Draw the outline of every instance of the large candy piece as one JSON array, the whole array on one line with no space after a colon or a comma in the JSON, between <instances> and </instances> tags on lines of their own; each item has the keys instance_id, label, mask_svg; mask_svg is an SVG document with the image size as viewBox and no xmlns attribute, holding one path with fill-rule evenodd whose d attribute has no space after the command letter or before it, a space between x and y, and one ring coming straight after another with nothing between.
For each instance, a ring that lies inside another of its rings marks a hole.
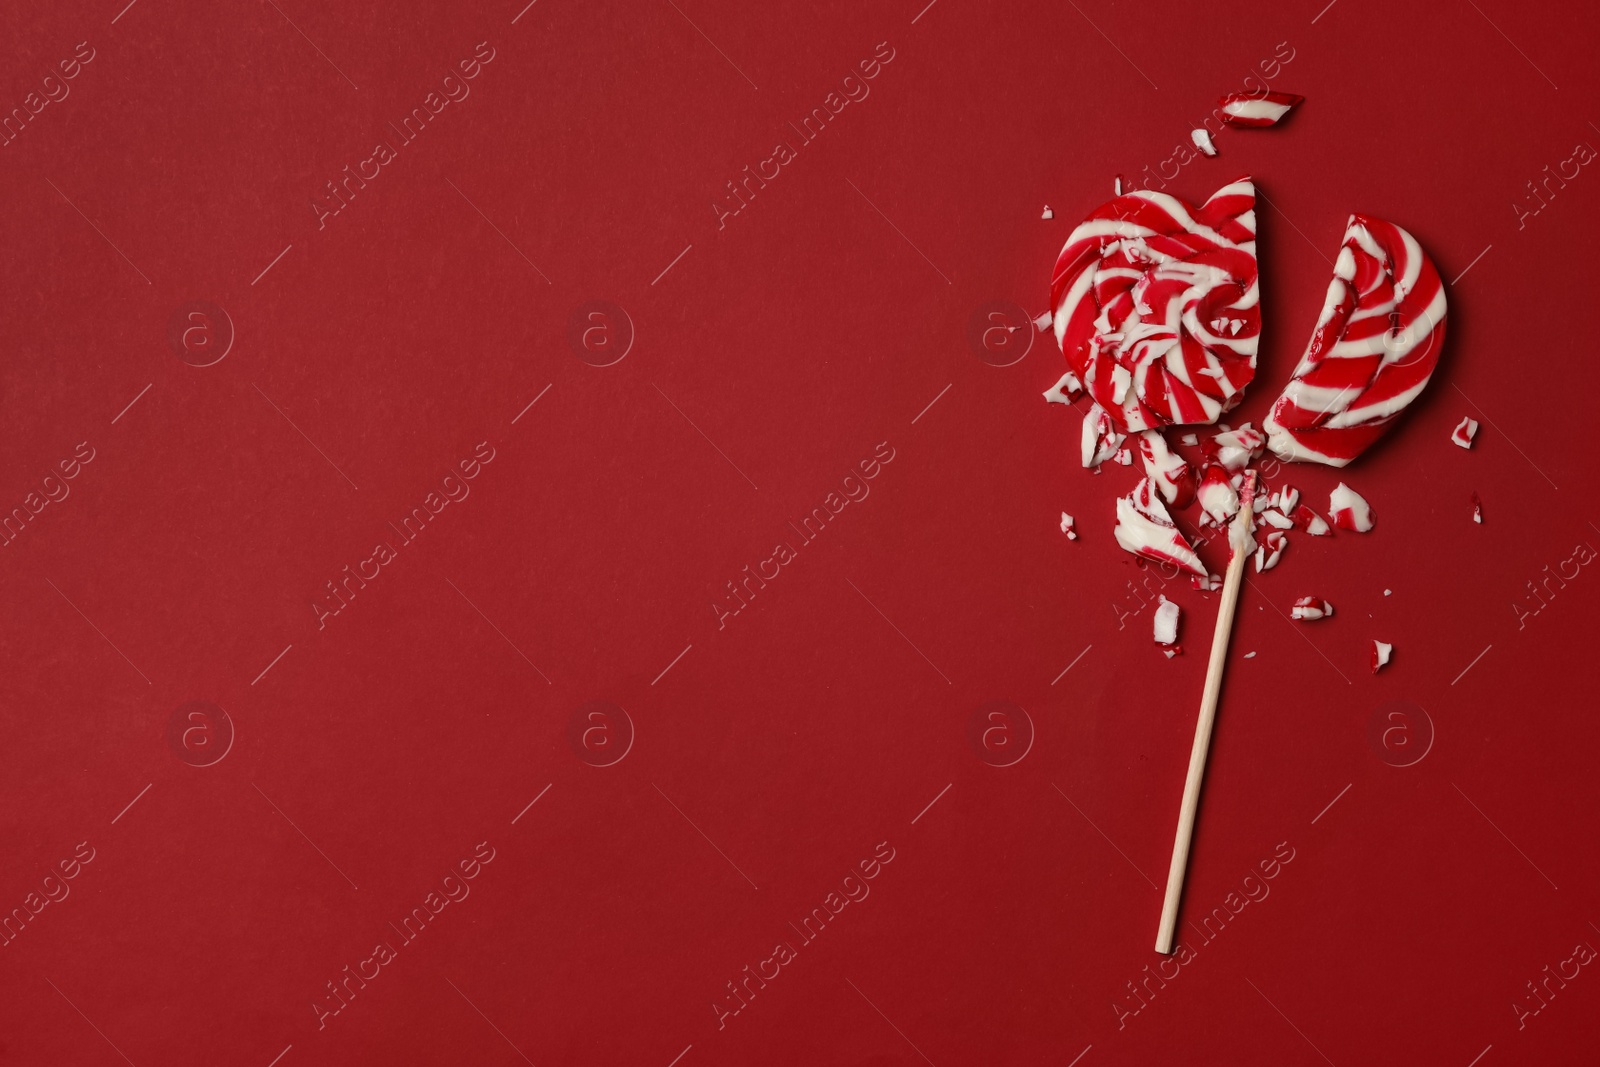
<instances>
[{"instance_id":1,"label":"large candy piece","mask_svg":"<svg viewBox=\"0 0 1600 1067\"><path fill-rule=\"evenodd\" d=\"M1183 571L1203 577L1207 576L1207 572L1195 552L1173 522L1148 478L1140 480L1131 492L1117 501L1117 525L1114 530L1114 536L1120 546L1131 553L1157 562L1171 564Z\"/></svg>"},{"instance_id":2,"label":"large candy piece","mask_svg":"<svg viewBox=\"0 0 1600 1067\"><path fill-rule=\"evenodd\" d=\"M1058 258L1051 286L1054 327L1069 367L1120 432L1131 433L1172 424L1211 423L1237 403L1254 375L1260 325L1255 244L1254 185L1243 177L1218 191L1198 209L1170 195L1148 190L1133 191L1103 204L1074 230Z\"/></svg>"},{"instance_id":3,"label":"large candy piece","mask_svg":"<svg viewBox=\"0 0 1600 1067\"><path fill-rule=\"evenodd\" d=\"M1410 233L1391 223L1358 215L1351 215L1321 314L1306 351L1291 380L1264 423L1270 449L1281 458L1344 466L1373 443L1429 382L1445 337L1446 297L1437 269Z\"/></svg>"}]
</instances>

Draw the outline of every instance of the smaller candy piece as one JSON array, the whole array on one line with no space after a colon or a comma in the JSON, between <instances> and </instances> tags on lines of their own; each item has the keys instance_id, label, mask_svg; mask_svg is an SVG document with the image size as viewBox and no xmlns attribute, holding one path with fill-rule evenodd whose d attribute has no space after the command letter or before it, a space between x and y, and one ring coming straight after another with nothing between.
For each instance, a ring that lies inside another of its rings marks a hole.
<instances>
[{"instance_id":1,"label":"smaller candy piece","mask_svg":"<svg viewBox=\"0 0 1600 1067\"><path fill-rule=\"evenodd\" d=\"M1118 521L1114 531L1118 544L1130 553L1159 562L1170 563L1191 574L1205 576L1207 572L1192 548L1177 529L1148 479L1141 479L1128 496L1118 499L1116 507Z\"/></svg>"},{"instance_id":2,"label":"smaller candy piece","mask_svg":"<svg viewBox=\"0 0 1600 1067\"><path fill-rule=\"evenodd\" d=\"M1293 108L1304 101L1304 97L1293 94L1269 91L1264 93L1233 93L1222 96L1219 110L1223 121L1234 126L1246 128L1260 128L1275 125Z\"/></svg>"},{"instance_id":3,"label":"smaller candy piece","mask_svg":"<svg viewBox=\"0 0 1600 1067\"><path fill-rule=\"evenodd\" d=\"M1280 488L1276 498L1276 508L1287 515L1293 514L1298 503L1300 494L1295 488L1286 485Z\"/></svg>"},{"instance_id":4,"label":"smaller candy piece","mask_svg":"<svg viewBox=\"0 0 1600 1067\"><path fill-rule=\"evenodd\" d=\"M1288 530L1294 528L1294 521L1273 508L1267 508L1257 518L1258 525L1268 525L1280 530Z\"/></svg>"},{"instance_id":5,"label":"smaller candy piece","mask_svg":"<svg viewBox=\"0 0 1600 1067\"><path fill-rule=\"evenodd\" d=\"M1154 614L1153 627L1153 635L1155 643L1166 646L1176 645L1181 610L1179 605L1162 596Z\"/></svg>"},{"instance_id":6,"label":"smaller candy piece","mask_svg":"<svg viewBox=\"0 0 1600 1067\"><path fill-rule=\"evenodd\" d=\"M1042 394L1048 402L1069 405L1083 391L1081 383L1073 373L1069 371L1053 386Z\"/></svg>"},{"instance_id":7,"label":"smaller candy piece","mask_svg":"<svg viewBox=\"0 0 1600 1067\"><path fill-rule=\"evenodd\" d=\"M1262 542L1256 549L1255 568L1258 574L1269 570L1277 564L1287 544L1287 535L1281 530L1272 530L1264 535Z\"/></svg>"},{"instance_id":8,"label":"smaller candy piece","mask_svg":"<svg viewBox=\"0 0 1600 1067\"><path fill-rule=\"evenodd\" d=\"M1389 663L1392 655L1393 645L1385 642L1374 640L1371 659L1372 667L1372 673L1376 674L1383 667Z\"/></svg>"},{"instance_id":9,"label":"smaller candy piece","mask_svg":"<svg viewBox=\"0 0 1600 1067\"><path fill-rule=\"evenodd\" d=\"M1162 650L1164 655L1169 659L1181 654L1182 650L1181 646L1175 645Z\"/></svg>"},{"instance_id":10,"label":"smaller candy piece","mask_svg":"<svg viewBox=\"0 0 1600 1067\"><path fill-rule=\"evenodd\" d=\"M1223 525L1236 514L1239 508L1239 498L1230 481L1227 471L1218 464L1208 463L1203 470L1201 481L1196 493L1199 504L1208 518L1217 525Z\"/></svg>"},{"instance_id":11,"label":"smaller candy piece","mask_svg":"<svg viewBox=\"0 0 1600 1067\"><path fill-rule=\"evenodd\" d=\"M1364 533L1370 531L1375 526L1375 518L1373 510L1364 498L1341 482L1330 494L1330 514L1335 527Z\"/></svg>"},{"instance_id":12,"label":"smaller candy piece","mask_svg":"<svg viewBox=\"0 0 1600 1067\"><path fill-rule=\"evenodd\" d=\"M1119 196L1123 195L1124 191L1124 179L1119 173L1114 180L1114 195Z\"/></svg>"},{"instance_id":13,"label":"smaller candy piece","mask_svg":"<svg viewBox=\"0 0 1600 1067\"><path fill-rule=\"evenodd\" d=\"M1479 423L1469 417L1464 417L1454 430L1451 438L1454 443L1464 449L1470 449L1473 443L1473 439L1479 427Z\"/></svg>"},{"instance_id":14,"label":"smaller candy piece","mask_svg":"<svg viewBox=\"0 0 1600 1067\"><path fill-rule=\"evenodd\" d=\"M1392 590L1387 588L1383 592L1383 596L1387 597L1392 595Z\"/></svg>"},{"instance_id":15,"label":"smaller candy piece","mask_svg":"<svg viewBox=\"0 0 1600 1067\"><path fill-rule=\"evenodd\" d=\"M1333 606L1328 602L1319 598L1307 596L1298 598L1294 602L1291 611L1291 618L1300 621L1314 621L1331 616L1334 612Z\"/></svg>"},{"instance_id":16,"label":"smaller candy piece","mask_svg":"<svg viewBox=\"0 0 1600 1067\"><path fill-rule=\"evenodd\" d=\"M1293 515L1296 525L1303 529L1312 536L1327 536L1331 534L1331 529L1327 521L1313 511L1308 506L1301 504L1295 511Z\"/></svg>"},{"instance_id":17,"label":"smaller candy piece","mask_svg":"<svg viewBox=\"0 0 1600 1067\"><path fill-rule=\"evenodd\" d=\"M1482 503L1478 493L1474 491L1472 492L1473 516L1473 521L1478 524L1482 524L1483 520L1482 509Z\"/></svg>"},{"instance_id":18,"label":"smaller candy piece","mask_svg":"<svg viewBox=\"0 0 1600 1067\"><path fill-rule=\"evenodd\" d=\"M1092 403L1085 415L1082 426L1081 449L1082 465L1086 468L1093 468L1114 455L1121 445L1125 435L1117 431L1108 413L1097 404Z\"/></svg>"},{"instance_id":19,"label":"smaller candy piece","mask_svg":"<svg viewBox=\"0 0 1600 1067\"><path fill-rule=\"evenodd\" d=\"M1265 435L1247 423L1238 428L1214 434L1210 447L1215 451L1215 460L1229 471L1241 471L1260 453L1266 442Z\"/></svg>"},{"instance_id":20,"label":"smaller candy piece","mask_svg":"<svg viewBox=\"0 0 1600 1067\"><path fill-rule=\"evenodd\" d=\"M1032 320L1033 324L1039 332L1049 332L1053 330L1054 317L1052 311L1046 310Z\"/></svg>"},{"instance_id":21,"label":"smaller candy piece","mask_svg":"<svg viewBox=\"0 0 1600 1067\"><path fill-rule=\"evenodd\" d=\"M1045 220L1049 220L1053 218L1053 211L1049 205L1045 205L1042 213L1041 218Z\"/></svg>"},{"instance_id":22,"label":"smaller candy piece","mask_svg":"<svg viewBox=\"0 0 1600 1067\"><path fill-rule=\"evenodd\" d=\"M1191 584L1193 588L1202 592L1215 591L1222 587L1222 578L1217 575L1211 575L1207 577L1191 576Z\"/></svg>"},{"instance_id":23,"label":"smaller candy piece","mask_svg":"<svg viewBox=\"0 0 1600 1067\"><path fill-rule=\"evenodd\" d=\"M1193 500L1195 490L1192 472L1183 458L1170 451L1160 431L1151 430L1140 433L1138 446L1146 475L1157 486L1166 504L1184 508Z\"/></svg>"},{"instance_id":24,"label":"smaller candy piece","mask_svg":"<svg viewBox=\"0 0 1600 1067\"><path fill-rule=\"evenodd\" d=\"M1127 466L1131 466L1132 462L1132 452L1126 447L1122 447L1117 450L1114 457L1115 461L1120 465Z\"/></svg>"},{"instance_id":25,"label":"smaller candy piece","mask_svg":"<svg viewBox=\"0 0 1600 1067\"><path fill-rule=\"evenodd\" d=\"M1069 540L1077 540L1077 535L1075 529L1075 519L1069 514L1062 511L1060 527L1062 532L1066 535Z\"/></svg>"},{"instance_id":26,"label":"smaller candy piece","mask_svg":"<svg viewBox=\"0 0 1600 1067\"><path fill-rule=\"evenodd\" d=\"M1208 132L1203 128L1196 128L1191 131L1191 139L1197 148L1207 156L1214 157L1218 154Z\"/></svg>"},{"instance_id":27,"label":"smaller candy piece","mask_svg":"<svg viewBox=\"0 0 1600 1067\"><path fill-rule=\"evenodd\" d=\"M1245 654L1242 658L1247 659L1253 659L1257 654L1254 650Z\"/></svg>"},{"instance_id":28,"label":"smaller candy piece","mask_svg":"<svg viewBox=\"0 0 1600 1067\"><path fill-rule=\"evenodd\" d=\"M1193 433L1186 433L1181 436L1180 441L1183 445L1190 446L1196 446L1199 442L1198 434Z\"/></svg>"}]
</instances>

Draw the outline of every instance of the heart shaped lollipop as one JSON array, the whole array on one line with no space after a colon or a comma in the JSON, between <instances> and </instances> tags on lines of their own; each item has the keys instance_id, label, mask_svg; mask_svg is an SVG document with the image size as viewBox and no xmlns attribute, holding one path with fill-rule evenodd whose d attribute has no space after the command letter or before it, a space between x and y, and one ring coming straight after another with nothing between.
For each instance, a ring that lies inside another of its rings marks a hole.
<instances>
[{"instance_id":1,"label":"heart shaped lollipop","mask_svg":"<svg viewBox=\"0 0 1600 1067\"><path fill-rule=\"evenodd\" d=\"M1168 194L1143 189L1118 196L1093 211L1071 234L1057 261L1050 286L1055 333L1072 372L1118 432L1125 434L1173 424L1211 423L1240 400L1255 371L1259 331L1254 185L1247 176L1222 187L1197 209Z\"/></svg>"}]
</instances>

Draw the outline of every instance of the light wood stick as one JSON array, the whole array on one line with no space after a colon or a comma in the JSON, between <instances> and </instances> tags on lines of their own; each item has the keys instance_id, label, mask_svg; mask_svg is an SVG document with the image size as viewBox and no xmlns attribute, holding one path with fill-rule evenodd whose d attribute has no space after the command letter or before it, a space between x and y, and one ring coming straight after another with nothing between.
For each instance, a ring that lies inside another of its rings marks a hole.
<instances>
[{"instance_id":1,"label":"light wood stick","mask_svg":"<svg viewBox=\"0 0 1600 1067\"><path fill-rule=\"evenodd\" d=\"M1226 654L1245 567L1254 547L1253 526L1253 502L1257 472L1248 469L1240 496L1240 508L1228 531L1231 554L1223 585L1203 693L1179 816L1171 863L1155 949L1158 953L1172 954L1178 915L1196 815L1224 672Z\"/></svg>"}]
</instances>

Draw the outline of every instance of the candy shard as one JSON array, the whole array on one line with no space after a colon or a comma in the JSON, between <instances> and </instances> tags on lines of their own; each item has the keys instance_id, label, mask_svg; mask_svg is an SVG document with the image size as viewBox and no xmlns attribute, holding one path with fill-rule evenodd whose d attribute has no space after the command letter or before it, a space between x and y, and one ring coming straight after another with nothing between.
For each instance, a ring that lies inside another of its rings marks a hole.
<instances>
[{"instance_id":1,"label":"candy shard","mask_svg":"<svg viewBox=\"0 0 1600 1067\"><path fill-rule=\"evenodd\" d=\"M1082 425L1081 448L1082 465L1087 468L1093 468L1114 455L1121 445L1125 435L1117 431L1108 413L1097 404L1092 403L1085 414Z\"/></svg>"},{"instance_id":2,"label":"candy shard","mask_svg":"<svg viewBox=\"0 0 1600 1067\"><path fill-rule=\"evenodd\" d=\"M1179 605L1161 596L1153 617L1153 635L1155 643L1170 646L1176 644L1181 611Z\"/></svg>"},{"instance_id":3,"label":"candy shard","mask_svg":"<svg viewBox=\"0 0 1600 1067\"><path fill-rule=\"evenodd\" d=\"M1292 109L1304 101L1304 97L1294 94L1269 91L1258 93L1233 93L1222 96L1219 109L1221 119L1230 125L1247 128L1269 127L1278 123Z\"/></svg>"},{"instance_id":4,"label":"candy shard","mask_svg":"<svg viewBox=\"0 0 1600 1067\"><path fill-rule=\"evenodd\" d=\"M1474 437L1479 427L1479 423L1469 417L1464 417L1454 430L1451 439L1455 444L1464 449L1468 449L1472 447Z\"/></svg>"},{"instance_id":5,"label":"candy shard","mask_svg":"<svg viewBox=\"0 0 1600 1067\"><path fill-rule=\"evenodd\" d=\"M1236 429L1225 430L1214 435L1209 447L1214 453L1216 461L1229 471L1238 471L1243 469L1259 454L1267 441L1263 433L1246 423Z\"/></svg>"},{"instance_id":6,"label":"candy shard","mask_svg":"<svg viewBox=\"0 0 1600 1067\"><path fill-rule=\"evenodd\" d=\"M1054 217L1053 212L1049 205L1045 205L1042 212L1041 218L1045 220L1051 219Z\"/></svg>"},{"instance_id":7,"label":"candy shard","mask_svg":"<svg viewBox=\"0 0 1600 1067\"><path fill-rule=\"evenodd\" d=\"M1291 611L1291 618L1300 621L1314 621L1331 616L1334 612L1333 606L1328 602L1319 598L1307 596L1298 598L1294 601Z\"/></svg>"},{"instance_id":8,"label":"candy shard","mask_svg":"<svg viewBox=\"0 0 1600 1067\"><path fill-rule=\"evenodd\" d=\"M1367 501L1342 481L1330 494L1330 514L1335 527L1364 533L1370 531L1375 526L1375 515Z\"/></svg>"},{"instance_id":9,"label":"candy shard","mask_svg":"<svg viewBox=\"0 0 1600 1067\"><path fill-rule=\"evenodd\" d=\"M1283 531L1274 529L1265 534L1260 545L1256 550L1255 569L1259 573L1269 570L1277 564L1287 545L1287 536Z\"/></svg>"},{"instance_id":10,"label":"candy shard","mask_svg":"<svg viewBox=\"0 0 1600 1067\"><path fill-rule=\"evenodd\" d=\"M1042 394L1048 402L1070 405L1075 398L1082 393L1082 386L1076 376L1069 371L1054 385Z\"/></svg>"},{"instance_id":11,"label":"candy shard","mask_svg":"<svg viewBox=\"0 0 1600 1067\"><path fill-rule=\"evenodd\" d=\"M1216 463L1208 463L1203 469L1200 484L1196 492L1198 502L1208 518L1219 526L1225 523L1239 510L1239 497L1232 485L1226 470Z\"/></svg>"},{"instance_id":12,"label":"candy shard","mask_svg":"<svg viewBox=\"0 0 1600 1067\"><path fill-rule=\"evenodd\" d=\"M1473 521L1478 524L1482 524L1483 520L1482 503L1478 493L1474 490L1471 495L1473 510Z\"/></svg>"},{"instance_id":13,"label":"candy shard","mask_svg":"<svg viewBox=\"0 0 1600 1067\"><path fill-rule=\"evenodd\" d=\"M1193 500L1195 491L1193 474L1186 461L1180 456L1170 451L1161 432L1152 430L1140 433L1138 446L1146 475L1157 486L1166 504L1184 508Z\"/></svg>"},{"instance_id":14,"label":"candy shard","mask_svg":"<svg viewBox=\"0 0 1600 1067\"><path fill-rule=\"evenodd\" d=\"M1371 665L1372 673L1376 674L1383 667L1389 663L1392 655L1393 645L1382 641L1374 640L1371 658Z\"/></svg>"},{"instance_id":15,"label":"candy shard","mask_svg":"<svg viewBox=\"0 0 1600 1067\"><path fill-rule=\"evenodd\" d=\"M1273 508L1268 508L1259 515L1258 522L1282 530L1288 530L1294 528L1295 524L1290 518Z\"/></svg>"},{"instance_id":16,"label":"candy shard","mask_svg":"<svg viewBox=\"0 0 1600 1067\"><path fill-rule=\"evenodd\" d=\"M1114 532L1118 544L1130 553L1159 562L1169 563L1191 574L1205 576L1207 572L1192 548L1177 529L1148 479L1141 479L1131 492L1117 501L1117 525Z\"/></svg>"},{"instance_id":17,"label":"candy shard","mask_svg":"<svg viewBox=\"0 0 1600 1067\"><path fill-rule=\"evenodd\" d=\"M1072 232L1058 259L1050 288L1055 330L1069 368L1079 377L1092 399L1109 411L1118 431L1133 432L1172 424L1212 423L1237 402L1254 375L1259 332L1254 185L1243 177L1217 191L1206 203L1195 208L1168 194L1147 189L1127 192L1098 207ZM1230 320L1227 331L1211 329L1214 320Z\"/></svg>"},{"instance_id":18,"label":"candy shard","mask_svg":"<svg viewBox=\"0 0 1600 1067\"><path fill-rule=\"evenodd\" d=\"M1077 540L1077 535L1075 529L1075 519L1069 514L1062 511L1060 527L1062 532L1066 535L1069 540Z\"/></svg>"},{"instance_id":19,"label":"candy shard","mask_svg":"<svg viewBox=\"0 0 1600 1067\"><path fill-rule=\"evenodd\" d=\"M1433 263L1410 233L1391 223L1360 215L1351 215L1319 320L1292 378L1264 422L1270 449L1281 458L1344 466L1372 444L1426 386L1436 366L1444 340L1447 303L1443 284Z\"/></svg>"},{"instance_id":20,"label":"candy shard","mask_svg":"<svg viewBox=\"0 0 1600 1067\"><path fill-rule=\"evenodd\" d=\"M1307 506L1303 504L1295 509L1293 516L1296 525L1303 529L1312 536L1327 536L1331 534L1331 529L1328 523Z\"/></svg>"},{"instance_id":21,"label":"candy shard","mask_svg":"<svg viewBox=\"0 0 1600 1067\"><path fill-rule=\"evenodd\" d=\"M1196 128L1191 131L1191 140L1199 150L1208 156L1213 157L1218 154L1216 149L1207 130L1203 128Z\"/></svg>"}]
</instances>

